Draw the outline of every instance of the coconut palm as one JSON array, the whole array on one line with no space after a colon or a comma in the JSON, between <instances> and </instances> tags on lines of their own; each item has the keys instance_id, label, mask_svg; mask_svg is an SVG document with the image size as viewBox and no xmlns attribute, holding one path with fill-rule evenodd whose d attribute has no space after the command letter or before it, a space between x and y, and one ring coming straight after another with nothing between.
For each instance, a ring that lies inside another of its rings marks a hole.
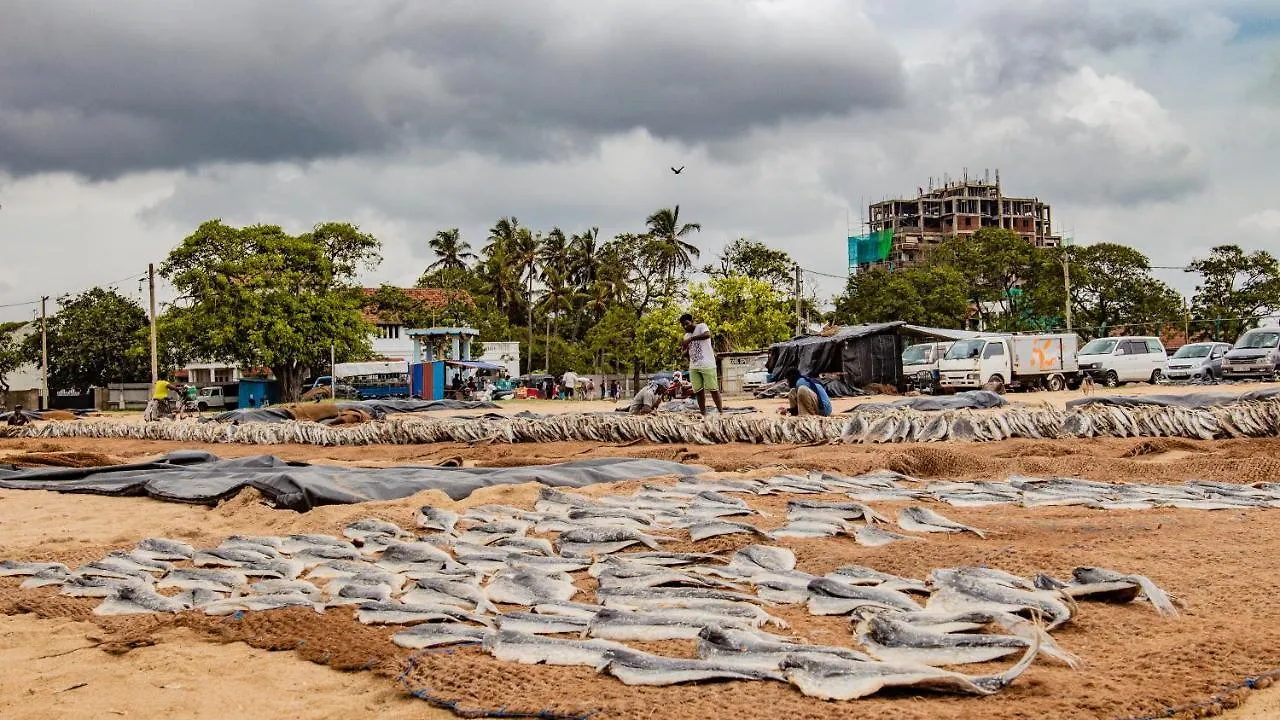
<instances>
[{"instance_id":1,"label":"coconut palm","mask_svg":"<svg viewBox=\"0 0 1280 720\"><path fill-rule=\"evenodd\" d=\"M657 242L661 262L669 278L674 278L676 273L688 270L700 253L699 248L683 239L694 232L700 232L702 226L697 223L687 223L681 224L679 214L679 205L672 208L663 208L650 215L646 221L649 235Z\"/></svg>"},{"instance_id":2,"label":"coconut palm","mask_svg":"<svg viewBox=\"0 0 1280 720\"><path fill-rule=\"evenodd\" d=\"M467 269L470 261L475 260L476 256L470 250L470 245L460 238L460 232L458 227L444 230L437 231L435 237L428 241L429 247L437 257L436 261L428 266L428 271L440 270L453 271L461 271Z\"/></svg>"},{"instance_id":3,"label":"coconut palm","mask_svg":"<svg viewBox=\"0 0 1280 720\"><path fill-rule=\"evenodd\" d=\"M567 280L570 259L569 254L569 242L562 230L558 227L553 227L542 241L538 254L538 258L542 266L544 275L547 271L554 271Z\"/></svg>"},{"instance_id":4,"label":"coconut palm","mask_svg":"<svg viewBox=\"0 0 1280 720\"><path fill-rule=\"evenodd\" d=\"M533 283L538 273L538 261L542 244L542 235L531 232L528 228L518 228L505 249L506 262L525 280L525 300L527 312L527 326L529 334L529 347L532 348L533 330ZM532 356L527 369L531 370Z\"/></svg>"},{"instance_id":5,"label":"coconut palm","mask_svg":"<svg viewBox=\"0 0 1280 720\"><path fill-rule=\"evenodd\" d=\"M581 233L573 235L570 241L570 255L572 266L572 280L581 287L588 288L592 286L597 279L600 264L599 229L594 226Z\"/></svg>"}]
</instances>

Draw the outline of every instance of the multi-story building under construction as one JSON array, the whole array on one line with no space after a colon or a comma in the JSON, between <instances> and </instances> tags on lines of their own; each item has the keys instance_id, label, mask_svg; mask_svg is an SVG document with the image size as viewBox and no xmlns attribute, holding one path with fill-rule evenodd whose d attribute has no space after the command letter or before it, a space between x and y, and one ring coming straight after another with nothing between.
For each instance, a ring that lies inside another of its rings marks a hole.
<instances>
[{"instance_id":1,"label":"multi-story building under construction","mask_svg":"<svg viewBox=\"0 0 1280 720\"><path fill-rule=\"evenodd\" d=\"M1051 232L1051 206L1035 197L1011 197L1002 195L999 171L994 178L972 179L965 174L961 180L944 179L940 187L918 188L917 197L882 200L869 206L868 234L849 238L849 263L851 272L877 267L892 269L910 266L920 261L923 253L951 237L968 235L987 227L1009 229L1037 247L1053 247L1061 244L1061 236Z\"/></svg>"}]
</instances>

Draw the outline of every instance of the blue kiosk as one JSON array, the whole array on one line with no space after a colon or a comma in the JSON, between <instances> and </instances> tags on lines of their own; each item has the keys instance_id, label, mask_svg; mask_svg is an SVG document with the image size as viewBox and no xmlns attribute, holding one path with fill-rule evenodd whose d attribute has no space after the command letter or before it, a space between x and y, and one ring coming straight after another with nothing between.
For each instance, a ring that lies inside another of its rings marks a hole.
<instances>
[{"instance_id":1,"label":"blue kiosk","mask_svg":"<svg viewBox=\"0 0 1280 720\"><path fill-rule=\"evenodd\" d=\"M472 339L478 337L479 331L473 328L459 327L438 327L422 329L408 329L405 334L412 340L412 356L409 367L409 382L411 395L427 400L445 399L445 391L454 375L467 367L487 367L487 364L472 362L470 354Z\"/></svg>"}]
</instances>

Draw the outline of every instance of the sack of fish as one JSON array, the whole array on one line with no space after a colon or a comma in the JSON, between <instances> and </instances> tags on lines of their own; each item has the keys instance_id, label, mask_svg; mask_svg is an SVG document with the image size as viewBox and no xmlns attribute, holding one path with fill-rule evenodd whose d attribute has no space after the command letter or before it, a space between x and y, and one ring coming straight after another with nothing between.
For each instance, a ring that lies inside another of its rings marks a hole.
<instances>
[{"instance_id":1,"label":"sack of fish","mask_svg":"<svg viewBox=\"0 0 1280 720\"><path fill-rule=\"evenodd\" d=\"M94 611L98 615L199 612L214 616L296 607L354 606L359 623L404 626L392 642L408 649L474 643L500 661L589 666L631 685L663 685L704 680L768 680L790 683L808 697L851 700L894 686L990 695L1008 685L1040 656L1075 667L1077 660L1048 634L1074 617L1078 601L1149 602L1162 615L1177 615L1170 597L1144 576L1078 567L1068 582L1040 574L1031 579L982 566L939 569L919 580L848 564L819 577L799 569L792 550L768 544L748 544L731 553L664 551L674 532L685 531L694 543L725 534L760 538L849 536L866 546L918 538L883 529L890 521L864 502L937 500L963 505L1017 500L1040 505L1106 501L1118 486L1059 479L1016 478L1007 483L934 483L919 491L907 488L912 478L882 470L856 478L817 473L748 480L682 479L673 485L649 484L632 494L591 497L543 486L532 511L501 505L481 505L459 513L429 506L416 511L414 532L377 518L352 522L337 537L328 535L230 536L215 548L198 549L177 540L153 537L73 569L58 563L0 562L0 576L24 576L23 589L57 585L65 596L104 598ZM816 616L850 616L856 646L816 644L765 629L789 627L769 609L800 605ZM786 524L770 532L738 519L764 516L739 496L845 494L851 501L788 500ZM898 529L911 533L981 532L916 504L898 512ZM696 658L675 658L638 650L626 641L696 640ZM1243 503L1226 486L1201 484L1173 490L1175 500L1220 498ZM998 674L972 675L945 668L990 661L1019 654L1013 666ZM1137 502L1123 491L1115 502Z\"/></svg>"},{"instance_id":2,"label":"sack of fish","mask_svg":"<svg viewBox=\"0 0 1280 720\"><path fill-rule=\"evenodd\" d=\"M0 427L0 436L47 438L74 437L142 439L208 443L271 444L288 443L333 446L451 442L542 443L564 441L624 443L647 441L655 443L717 444L733 442L775 444L944 442L985 442L1016 438L1048 439L1066 437L1177 437L1203 439L1276 436L1280 431L1280 400L1256 400L1209 407L1091 405L1064 411L1052 408L1012 407L994 411L953 410L925 412L904 408L854 412L840 416L783 417L728 414L704 419L675 414L636 416L624 413L577 413L537 417L432 418L416 416L390 416L387 421L332 427L313 422L295 422L227 424L190 421L141 422L122 420L102 420L42 423L13 428Z\"/></svg>"}]
</instances>

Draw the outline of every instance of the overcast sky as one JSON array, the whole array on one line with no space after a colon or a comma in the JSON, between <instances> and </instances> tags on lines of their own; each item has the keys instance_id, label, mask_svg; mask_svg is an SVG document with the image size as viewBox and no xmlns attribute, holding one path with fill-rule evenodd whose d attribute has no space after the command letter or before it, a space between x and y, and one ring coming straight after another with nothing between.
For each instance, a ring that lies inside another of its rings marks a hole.
<instances>
[{"instance_id":1,"label":"overcast sky","mask_svg":"<svg viewBox=\"0 0 1280 720\"><path fill-rule=\"evenodd\" d=\"M1006 192L1051 201L1055 225L1080 243L1123 242L1145 251L1156 265L1180 266L1216 242L1280 250L1280 5L1272 0L1162 0L1158 2L866 0L602 0L262 1L122 0L105 12L96 0L13 0L0 23L0 306L128 278L118 288L136 296L139 276L203 220L277 223L296 233L324 220L352 220L383 240L385 262L367 281L411 284L431 259L425 242L439 228L456 227L477 248L496 219L509 214L538 229L600 227L602 235L638 230L652 210L679 203L682 218L703 224L696 241L708 259L731 239L744 235L787 250L806 268L836 275L845 272L847 217L856 227L868 201L913 193L930 179L999 169ZM1189 293L1195 277L1173 270L1159 275ZM0 307L0 320L30 317L33 306ZM825 297L837 291L842 281L811 275Z\"/></svg>"}]
</instances>

